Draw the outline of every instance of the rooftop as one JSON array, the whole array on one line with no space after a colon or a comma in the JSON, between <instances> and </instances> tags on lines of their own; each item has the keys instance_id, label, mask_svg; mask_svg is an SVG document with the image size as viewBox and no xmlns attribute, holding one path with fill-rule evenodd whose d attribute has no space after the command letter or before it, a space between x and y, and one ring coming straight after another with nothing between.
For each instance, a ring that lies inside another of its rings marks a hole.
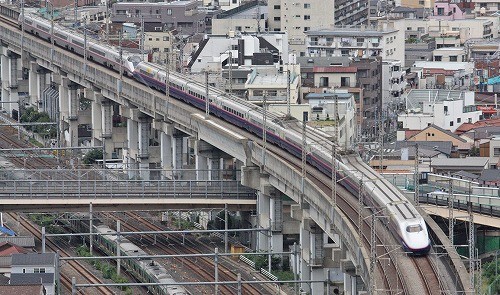
<instances>
[{"instance_id":1,"label":"rooftop","mask_svg":"<svg viewBox=\"0 0 500 295\"><path fill-rule=\"evenodd\" d=\"M27 285L26 284L20 285L0 285L0 295L10 295L14 294L19 295L31 295L44 294L43 291L43 287L42 285L38 283L39 284Z\"/></svg>"},{"instance_id":2,"label":"rooftop","mask_svg":"<svg viewBox=\"0 0 500 295\"><path fill-rule=\"evenodd\" d=\"M10 283L19 285L36 284L40 283L40 281L45 284L53 284L54 282L54 273L11 273L11 278Z\"/></svg>"},{"instance_id":3,"label":"rooftop","mask_svg":"<svg viewBox=\"0 0 500 295\"><path fill-rule=\"evenodd\" d=\"M480 168L486 166L489 161L489 158L483 157L469 157L465 158L435 158L431 159L431 165L434 167L439 167L437 166L444 167L476 167Z\"/></svg>"},{"instance_id":4,"label":"rooftop","mask_svg":"<svg viewBox=\"0 0 500 295\"><path fill-rule=\"evenodd\" d=\"M48 266L48 265L52 266L55 265L55 253L30 253L26 254L13 254L12 257L12 265L19 266L29 266L38 265L42 266L43 265Z\"/></svg>"},{"instance_id":5,"label":"rooftop","mask_svg":"<svg viewBox=\"0 0 500 295\"><path fill-rule=\"evenodd\" d=\"M352 27L336 27L332 28L328 28L316 30L311 30L304 33L309 36L312 35L327 35L331 36L352 37L380 37L390 33L394 33L399 31L395 29L379 30L374 28Z\"/></svg>"},{"instance_id":6,"label":"rooftop","mask_svg":"<svg viewBox=\"0 0 500 295\"><path fill-rule=\"evenodd\" d=\"M16 245L27 248L31 248L35 247L35 243L34 238L33 236L1 236L0 239L0 243L5 242L9 242Z\"/></svg>"},{"instance_id":7,"label":"rooftop","mask_svg":"<svg viewBox=\"0 0 500 295\"><path fill-rule=\"evenodd\" d=\"M413 67L429 69L438 69L451 70L456 71L466 69L471 69L474 67L474 63L470 62L451 62L429 61L415 61L413 65Z\"/></svg>"}]
</instances>

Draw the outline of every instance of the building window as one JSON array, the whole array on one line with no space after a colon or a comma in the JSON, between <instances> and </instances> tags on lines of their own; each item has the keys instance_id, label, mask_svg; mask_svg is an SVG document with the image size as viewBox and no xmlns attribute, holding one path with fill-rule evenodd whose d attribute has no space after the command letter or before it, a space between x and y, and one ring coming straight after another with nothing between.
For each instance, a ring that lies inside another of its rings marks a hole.
<instances>
[{"instance_id":1,"label":"building window","mask_svg":"<svg viewBox=\"0 0 500 295\"><path fill-rule=\"evenodd\" d=\"M274 21L280 21L281 18L279 17L274 17Z\"/></svg>"},{"instance_id":2,"label":"building window","mask_svg":"<svg viewBox=\"0 0 500 295\"><path fill-rule=\"evenodd\" d=\"M442 61L442 56L435 56L434 59L436 61Z\"/></svg>"},{"instance_id":3,"label":"building window","mask_svg":"<svg viewBox=\"0 0 500 295\"><path fill-rule=\"evenodd\" d=\"M329 78L327 77L320 77L319 83L319 87L328 87L329 85Z\"/></svg>"},{"instance_id":4,"label":"building window","mask_svg":"<svg viewBox=\"0 0 500 295\"><path fill-rule=\"evenodd\" d=\"M450 125L449 123L450 126L454 126L454 121L450 121Z\"/></svg>"},{"instance_id":5,"label":"building window","mask_svg":"<svg viewBox=\"0 0 500 295\"><path fill-rule=\"evenodd\" d=\"M166 15L172 15L172 9L167 9L166 13L168 14Z\"/></svg>"},{"instance_id":6,"label":"building window","mask_svg":"<svg viewBox=\"0 0 500 295\"><path fill-rule=\"evenodd\" d=\"M280 9L280 5L274 5L274 9L278 9L279 10Z\"/></svg>"},{"instance_id":7,"label":"building window","mask_svg":"<svg viewBox=\"0 0 500 295\"><path fill-rule=\"evenodd\" d=\"M349 87L350 85L350 77L341 77L341 86L344 87Z\"/></svg>"},{"instance_id":8,"label":"building window","mask_svg":"<svg viewBox=\"0 0 500 295\"><path fill-rule=\"evenodd\" d=\"M494 156L500 156L500 148L494 148L494 153L493 151Z\"/></svg>"},{"instance_id":9,"label":"building window","mask_svg":"<svg viewBox=\"0 0 500 295\"><path fill-rule=\"evenodd\" d=\"M450 61L451 62L457 62L458 60L457 56L451 56L449 57Z\"/></svg>"},{"instance_id":10,"label":"building window","mask_svg":"<svg viewBox=\"0 0 500 295\"><path fill-rule=\"evenodd\" d=\"M437 13L439 16L443 16L444 14L444 8L437 8Z\"/></svg>"},{"instance_id":11,"label":"building window","mask_svg":"<svg viewBox=\"0 0 500 295\"><path fill-rule=\"evenodd\" d=\"M457 118L457 123L461 123L461 118Z\"/></svg>"},{"instance_id":12,"label":"building window","mask_svg":"<svg viewBox=\"0 0 500 295\"><path fill-rule=\"evenodd\" d=\"M164 36L163 39L163 41L169 41L169 37L168 36Z\"/></svg>"},{"instance_id":13,"label":"building window","mask_svg":"<svg viewBox=\"0 0 500 295\"><path fill-rule=\"evenodd\" d=\"M34 273L45 273L46 272L45 268L34 268Z\"/></svg>"},{"instance_id":14,"label":"building window","mask_svg":"<svg viewBox=\"0 0 500 295\"><path fill-rule=\"evenodd\" d=\"M349 50L341 50L341 55L344 56L348 56L349 54Z\"/></svg>"},{"instance_id":15,"label":"building window","mask_svg":"<svg viewBox=\"0 0 500 295\"><path fill-rule=\"evenodd\" d=\"M235 27L236 31L241 31L242 29L242 27L241 26L237 26Z\"/></svg>"},{"instance_id":16,"label":"building window","mask_svg":"<svg viewBox=\"0 0 500 295\"><path fill-rule=\"evenodd\" d=\"M307 3L304 3L304 9L307 9L311 8L311 4Z\"/></svg>"},{"instance_id":17,"label":"building window","mask_svg":"<svg viewBox=\"0 0 500 295\"><path fill-rule=\"evenodd\" d=\"M310 30L310 27L304 27L304 31L306 32Z\"/></svg>"},{"instance_id":18,"label":"building window","mask_svg":"<svg viewBox=\"0 0 500 295\"><path fill-rule=\"evenodd\" d=\"M310 20L310 15L304 15L304 20Z\"/></svg>"}]
</instances>

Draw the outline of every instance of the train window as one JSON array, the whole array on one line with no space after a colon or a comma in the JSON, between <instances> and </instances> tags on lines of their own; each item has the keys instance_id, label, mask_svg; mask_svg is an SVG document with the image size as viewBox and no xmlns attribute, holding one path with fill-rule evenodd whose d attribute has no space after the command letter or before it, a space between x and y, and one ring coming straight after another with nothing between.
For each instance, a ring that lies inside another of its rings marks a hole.
<instances>
[{"instance_id":1,"label":"train window","mask_svg":"<svg viewBox=\"0 0 500 295\"><path fill-rule=\"evenodd\" d=\"M72 40L72 43L78 46L82 47L85 45L83 43L75 40Z\"/></svg>"},{"instance_id":2,"label":"train window","mask_svg":"<svg viewBox=\"0 0 500 295\"><path fill-rule=\"evenodd\" d=\"M24 23L31 25L34 23L30 20L26 19L24 19Z\"/></svg>"},{"instance_id":3,"label":"train window","mask_svg":"<svg viewBox=\"0 0 500 295\"><path fill-rule=\"evenodd\" d=\"M37 28L43 31L48 32L50 31L50 29L39 25L37 25Z\"/></svg>"},{"instance_id":4,"label":"train window","mask_svg":"<svg viewBox=\"0 0 500 295\"><path fill-rule=\"evenodd\" d=\"M90 47L89 50L102 56L106 56L105 55L103 52L92 47Z\"/></svg>"},{"instance_id":5,"label":"train window","mask_svg":"<svg viewBox=\"0 0 500 295\"><path fill-rule=\"evenodd\" d=\"M66 40L67 40L67 36L64 35L60 33L54 32L54 35L58 37L59 38Z\"/></svg>"},{"instance_id":6,"label":"train window","mask_svg":"<svg viewBox=\"0 0 500 295\"><path fill-rule=\"evenodd\" d=\"M411 225L407 226L406 231L410 233L413 233L422 231L422 227L418 224L416 225Z\"/></svg>"}]
</instances>

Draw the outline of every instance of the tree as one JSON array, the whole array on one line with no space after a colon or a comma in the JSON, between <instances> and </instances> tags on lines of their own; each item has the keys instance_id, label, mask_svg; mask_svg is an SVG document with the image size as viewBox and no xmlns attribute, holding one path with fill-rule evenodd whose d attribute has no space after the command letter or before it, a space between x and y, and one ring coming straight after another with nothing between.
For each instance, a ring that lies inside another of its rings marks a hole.
<instances>
[{"instance_id":1,"label":"tree","mask_svg":"<svg viewBox=\"0 0 500 295\"><path fill-rule=\"evenodd\" d=\"M96 160L104 158L103 157L103 151L98 149L94 149L90 151L83 157L83 163L87 165L94 164L96 163Z\"/></svg>"}]
</instances>

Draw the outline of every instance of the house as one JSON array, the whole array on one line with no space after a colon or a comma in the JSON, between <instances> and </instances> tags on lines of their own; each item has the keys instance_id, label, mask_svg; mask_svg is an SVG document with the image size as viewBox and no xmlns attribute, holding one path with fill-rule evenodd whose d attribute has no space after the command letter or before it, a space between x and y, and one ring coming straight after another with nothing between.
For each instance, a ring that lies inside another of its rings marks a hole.
<instances>
[{"instance_id":1,"label":"house","mask_svg":"<svg viewBox=\"0 0 500 295\"><path fill-rule=\"evenodd\" d=\"M426 141L435 142L451 142L454 147L457 147L462 144L467 143L466 140L447 130L445 130L435 125L431 125L426 128L418 132L411 135L406 141L428 142Z\"/></svg>"},{"instance_id":2,"label":"house","mask_svg":"<svg viewBox=\"0 0 500 295\"><path fill-rule=\"evenodd\" d=\"M31 251L22 247L14 244L10 242L1 242L0 245L0 274L4 274L8 275L11 272L12 254L25 254Z\"/></svg>"},{"instance_id":3,"label":"house","mask_svg":"<svg viewBox=\"0 0 500 295\"><path fill-rule=\"evenodd\" d=\"M485 185L494 186L500 186L500 169L486 169L481 172L481 174L479 178L478 177L479 182Z\"/></svg>"},{"instance_id":4,"label":"house","mask_svg":"<svg viewBox=\"0 0 500 295\"><path fill-rule=\"evenodd\" d=\"M49 295L55 294L55 282L56 260L56 253L28 253L26 254L13 254L12 257L11 284L35 284L41 281L46 290L46 294Z\"/></svg>"}]
</instances>

